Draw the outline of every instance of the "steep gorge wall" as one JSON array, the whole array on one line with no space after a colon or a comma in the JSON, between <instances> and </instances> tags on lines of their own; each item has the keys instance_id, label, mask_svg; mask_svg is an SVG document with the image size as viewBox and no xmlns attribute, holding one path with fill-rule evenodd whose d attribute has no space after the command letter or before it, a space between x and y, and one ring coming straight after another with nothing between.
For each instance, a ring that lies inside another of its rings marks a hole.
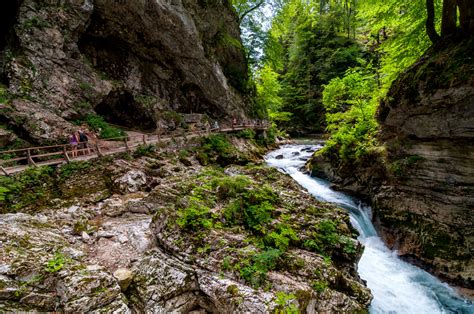
<instances>
[{"instance_id":1,"label":"steep gorge wall","mask_svg":"<svg viewBox=\"0 0 474 314\"><path fill-rule=\"evenodd\" d=\"M393 84L386 101L381 104L378 117L381 125L381 139L386 143L390 173L388 179L375 196L374 200L377 208L379 222L383 235L390 246L398 250L401 255L418 262L440 276L470 288L474 287L474 202L474 41L472 38L459 43L448 41L432 48L422 59L409 69Z\"/></svg>"},{"instance_id":2,"label":"steep gorge wall","mask_svg":"<svg viewBox=\"0 0 474 314\"><path fill-rule=\"evenodd\" d=\"M10 18L2 23L1 38L2 81L8 88L10 102L0 105L0 122L6 124L22 137L33 142L50 142L66 136L73 126L70 122L95 112L101 114L108 120L117 124L149 130L154 129L157 124L166 125L166 111L185 113L205 113L216 119L228 119L233 116L245 116L248 111L247 66L245 55L240 40L240 34L237 18L229 2L225 0L199 1L195 0L173 1L151 0L146 1L72 0L54 0L48 1L24 0L11 3L6 13Z\"/></svg>"}]
</instances>

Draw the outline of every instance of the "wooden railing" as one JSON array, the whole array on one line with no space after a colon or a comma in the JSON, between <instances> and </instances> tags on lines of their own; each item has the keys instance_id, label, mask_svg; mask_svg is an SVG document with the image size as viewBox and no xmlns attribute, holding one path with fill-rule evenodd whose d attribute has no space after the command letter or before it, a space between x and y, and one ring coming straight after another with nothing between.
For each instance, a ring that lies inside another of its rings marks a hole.
<instances>
[{"instance_id":1,"label":"wooden railing","mask_svg":"<svg viewBox=\"0 0 474 314\"><path fill-rule=\"evenodd\" d=\"M138 146L143 145L173 142L180 138L186 139L207 135L210 133L221 133L237 131L246 129L263 130L268 129L268 122L257 123L251 123L231 124L205 130L201 129L187 132L164 134L142 134L134 136L126 136L108 139L104 140L100 139L95 140L91 139L87 142L78 143L77 148L69 144L35 147L4 151L0 151L0 175L9 175L13 173L22 171L27 168L33 166L57 165L63 163L68 163L74 160L86 160L120 152L134 151Z\"/></svg>"}]
</instances>

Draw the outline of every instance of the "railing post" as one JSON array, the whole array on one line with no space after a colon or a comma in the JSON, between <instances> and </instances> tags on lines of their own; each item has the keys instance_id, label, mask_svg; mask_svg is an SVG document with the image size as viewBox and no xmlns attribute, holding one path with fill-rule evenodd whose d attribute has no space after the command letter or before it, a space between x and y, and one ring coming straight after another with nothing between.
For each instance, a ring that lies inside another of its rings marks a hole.
<instances>
[{"instance_id":1,"label":"railing post","mask_svg":"<svg viewBox=\"0 0 474 314\"><path fill-rule=\"evenodd\" d=\"M31 153L31 149L28 148L27 151L27 155L28 165L32 166L36 166L36 165L32 158Z\"/></svg>"},{"instance_id":2,"label":"railing post","mask_svg":"<svg viewBox=\"0 0 474 314\"><path fill-rule=\"evenodd\" d=\"M95 144L96 152L97 150L97 155L98 157L102 157L103 155L103 154L100 147L100 140L97 140Z\"/></svg>"},{"instance_id":3,"label":"railing post","mask_svg":"<svg viewBox=\"0 0 474 314\"><path fill-rule=\"evenodd\" d=\"M66 162L69 163L70 163L71 160L70 159L68 155L67 149L67 145L64 145L63 148L63 153L65 157Z\"/></svg>"},{"instance_id":4,"label":"railing post","mask_svg":"<svg viewBox=\"0 0 474 314\"><path fill-rule=\"evenodd\" d=\"M127 152L131 150L130 149L128 142L128 136L124 137L125 148Z\"/></svg>"},{"instance_id":5,"label":"railing post","mask_svg":"<svg viewBox=\"0 0 474 314\"><path fill-rule=\"evenodd\" d=\"M8 172L7 172L3 166L0 166L0 170L2 171L5 176L9 176Z\"/></svg>"}]
</instances>

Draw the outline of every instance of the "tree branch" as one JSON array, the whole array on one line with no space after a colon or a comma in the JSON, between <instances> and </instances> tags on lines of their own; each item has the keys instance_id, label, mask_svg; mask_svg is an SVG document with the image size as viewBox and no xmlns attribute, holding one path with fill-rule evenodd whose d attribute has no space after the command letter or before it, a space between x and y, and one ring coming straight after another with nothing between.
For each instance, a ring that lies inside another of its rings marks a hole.
<instances>
[{"instance_id":1,"label":"tree branch","mask_svg":"<svg viewBox=\"0 0 474 314\"><path fill-rule=\"evenodd\" d=\"M239 24L241 23L246 16L252 12L257 9L264 4L265 0L260 0L256 5L250 8L241 14L239 16Z\"/></svg>"}]
</instances>

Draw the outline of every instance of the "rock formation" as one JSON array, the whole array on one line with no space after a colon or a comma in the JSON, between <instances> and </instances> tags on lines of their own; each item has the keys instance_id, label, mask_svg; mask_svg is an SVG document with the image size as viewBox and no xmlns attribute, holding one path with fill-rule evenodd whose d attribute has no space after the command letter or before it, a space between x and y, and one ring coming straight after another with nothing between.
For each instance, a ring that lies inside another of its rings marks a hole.
<instances>
[{"instance_id":1,"label":"rock formation","mask_svg":"<svg viewBox=\"0 0 474 314\"><path fill-rule=\"evenodd\" d=\"M304 191L287 175L261 165L228 165L225 169L201 165L197 157L204 152L191 150L182 152L164 150L141 157L69 164L54 170L47 168L29 170L3 184L11 189L0 204L0 312L19 311L40 311L141 313L145 312L268 313L276 311L327 312L359 312L367 309L372 296L357 274L356 266L363 250L344 210L317 201ZM232 154L239 163L258 162L259 149L250 142L233 138ZM131 173L145 174L146 180L137 180ZM236 205L244 207L232 212Z\"/></svg>"},{"instance_id":2,"label":"rock formation","mask_svg":"<svg viewBox=\"0 0 474 314\"><path fill-rule=\"evenodd\" d=\"M191 113L205 113L213 118L224 119L234 116L245 116L248 110L247 91L247 63L241 43L237 18L228 0L198 1L194 0L174 1L151 0L129 1L97 0L18 0L9 1L2 13L0 40L1 81L8 87L9 101L0 105L0 122L5 123L21 137L32 142L50 142L65 136L72 127L71 122L94 112L104 116L108 121L120 125L152 131L158 125L167 126L170 112Z\"/></svg>"},{"instance_id":3,"label":"rock formation","mask_svg":"<svg viewBox=\"0 0 474 314\"><path fill-rule=\"evenodd\" d=\"M474 196L474 39L459 43L450 41L437 45L427 52L422 59L404 73L393 85L386 100L379 109L379 120L382 128L381 139L386 143L390 176L375 197L378 219L383 235L390 246L398 250L401 255L419 262L438 275L466 287L474 288Z\"/></svg>"}]
</instances>

